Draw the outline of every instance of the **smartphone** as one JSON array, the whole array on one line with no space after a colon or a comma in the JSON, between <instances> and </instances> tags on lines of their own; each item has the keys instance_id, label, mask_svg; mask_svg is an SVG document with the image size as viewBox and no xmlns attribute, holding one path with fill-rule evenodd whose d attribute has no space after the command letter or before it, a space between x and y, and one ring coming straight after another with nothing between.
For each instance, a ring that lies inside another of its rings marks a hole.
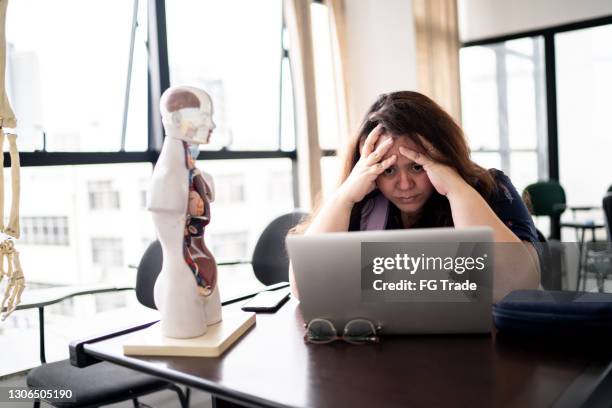
<instances>
[{"instance_id":1,"label":"smartphone","mask_svg":"<svg viewBox=\"0 0 612 408\"><path fill-rule=\"evenodd\" d=\"M241 309L245 311L273 313L277 311L289 298L290 294L288 290L277 290L275 291L265 291L259 293L244 304Z\"/></svg>"}]
</instances>

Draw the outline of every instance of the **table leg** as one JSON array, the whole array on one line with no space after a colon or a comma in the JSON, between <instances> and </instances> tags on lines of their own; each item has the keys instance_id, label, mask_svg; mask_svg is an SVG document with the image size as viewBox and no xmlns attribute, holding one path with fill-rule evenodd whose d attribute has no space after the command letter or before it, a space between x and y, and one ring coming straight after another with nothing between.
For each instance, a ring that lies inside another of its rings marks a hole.
<instances>
[{"instance_id":1,"label":"table leg","mask_svg":"<svg viewBox=\"0 0 612 408\"><path fill-rule=\"evenodd\" d=\"M576 289L578 292L580 289L580 283L582 278L582 290L584 291L586 287L586 274L582 277L582 270L583 264L582 260L583 254L583 247L585 236L585 229L581 227L581 233L579 243L579 256L577 280Z\"/></svg>"},{"instance_id":2,"label":"table leg","mask_svg":"<svg viewBox=\"0 0 612 408\"><path fill-rule=\"evenodd\" d=\"M46 363L45 340L44 306L40 306L42 307L38 307L39 311L39 349L41 365L42 364Z\"/></svg>"},{"instance_id":3,"label":"table leg","mask_svg":"<svg viewBox=\"0 0 612 408\"><path fill-rule=\"evenodd\" d=\"M221 398L214 396L211 397L212 401L212 407L215 408L247 408L243 405L237 404Z\"/></svg>"}]
</instances>

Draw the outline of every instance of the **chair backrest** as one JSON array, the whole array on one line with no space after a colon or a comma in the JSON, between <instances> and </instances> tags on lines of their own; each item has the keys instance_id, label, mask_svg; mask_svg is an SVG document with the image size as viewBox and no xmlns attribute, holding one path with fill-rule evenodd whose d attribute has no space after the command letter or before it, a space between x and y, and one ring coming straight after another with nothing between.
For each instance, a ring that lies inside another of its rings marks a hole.
<instances>
[{"instance_id":1,"label":"chair backrest","mask_svg":"<svg viewBox=\"0 0 612 408\"><path fill-rule=\"evenodd\" d=\"M297 210L280 216L275 219L265 228L257 242L252 257L252 265L254 273L258 280L267 285L288 281L288 276L289 260L286 250L285 239L289 230L295 226L302 220L306 213Z\"/></svg>"},{"instance_id":2,"label":"chair backrest","mask_svg":"<svg viewBox=\"0 0 612 408\"><path fill-rule=\"evenodd\" d=\"M136 296L140 303L152 309L156 309L153 293L154 286L162 267L163 257L160 241L156 240L151 243L143 255L137 269L136 286Z\"/></svg>"},{"instance_id":3,"label":"chair backrest","mask_svg":"<svg viewBox=\"0 0 612 408\"><path fill-rule=\"evenodd\" d=\"M612 243L612 192L609 192L603 199L602 203L602 207L604 211L607 228L608 237L608 241Z\"/></svg>"},{"instance_id":4,"label":"chair backrest","mask_svg":"<svg viewBox=\"0 0 612 408\"><path fill-rule=\"evenodd\" d=\"M557 181L551 180L549 181L543 181L531 184L526 187L525 190L528 194L531 206L530 210L534 216L538 216L542 215L549 216L559 216L564 210L561 206L566 204L566 196L563 188Z\"/></svg>"}]
</instances>

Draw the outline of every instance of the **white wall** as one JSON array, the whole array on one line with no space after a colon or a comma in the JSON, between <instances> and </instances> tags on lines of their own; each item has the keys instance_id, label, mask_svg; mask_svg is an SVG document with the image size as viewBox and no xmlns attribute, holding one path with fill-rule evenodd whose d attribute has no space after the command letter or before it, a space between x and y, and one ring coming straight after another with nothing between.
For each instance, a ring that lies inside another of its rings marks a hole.
<instances>
[{"instance_id":1,"label":"white wall","mask_svg":"<svg viewBox=\"0 0 612 408\"><path fill-rule=\"evenodd\" d=\"M612 1L608 0L514 0L510 1L504 0L458 0L460 28L460 39L464 42L542 28L600 17L612 14Z\"/></svg>"},{"instance_id":2,"label":"white wall","mask_svg":"<svg viewBox=\"0 0 612 408\"><path fill-rule=\"evenodd\" d=\"M349 118L349 129L352 135L359 125L366 111L379 94L392 91L416 89L416 56L414 26L411 0L387 0L383 2L375 0L345 0L346 13L347 61L346 69Z\"/></svg>"}]
</instances>

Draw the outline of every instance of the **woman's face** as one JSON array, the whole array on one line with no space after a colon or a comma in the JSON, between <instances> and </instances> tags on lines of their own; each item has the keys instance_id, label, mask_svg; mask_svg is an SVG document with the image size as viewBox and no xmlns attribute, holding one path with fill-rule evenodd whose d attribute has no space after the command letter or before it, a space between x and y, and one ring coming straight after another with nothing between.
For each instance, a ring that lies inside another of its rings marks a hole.
<instances>
[{"instance_id":1,"label":"woman's face","mask_svg":"<svg viewBox=\"0 0 612 408\"><path fill-rule=\"evenodd\" d=\"M379 176L376 181L377 186L384 196L403 212L409 214L418 214L431 195L434 189L423 167L400 154L399 150L400 146L408 148L424 154L426 153L421 149L407 136L395 137L392 147L387 152L383 158L383 160L393 155L397 156L396 162ZM377 145L392 136L384 135L379 139Z\"/></svg>"}]
</instances>

